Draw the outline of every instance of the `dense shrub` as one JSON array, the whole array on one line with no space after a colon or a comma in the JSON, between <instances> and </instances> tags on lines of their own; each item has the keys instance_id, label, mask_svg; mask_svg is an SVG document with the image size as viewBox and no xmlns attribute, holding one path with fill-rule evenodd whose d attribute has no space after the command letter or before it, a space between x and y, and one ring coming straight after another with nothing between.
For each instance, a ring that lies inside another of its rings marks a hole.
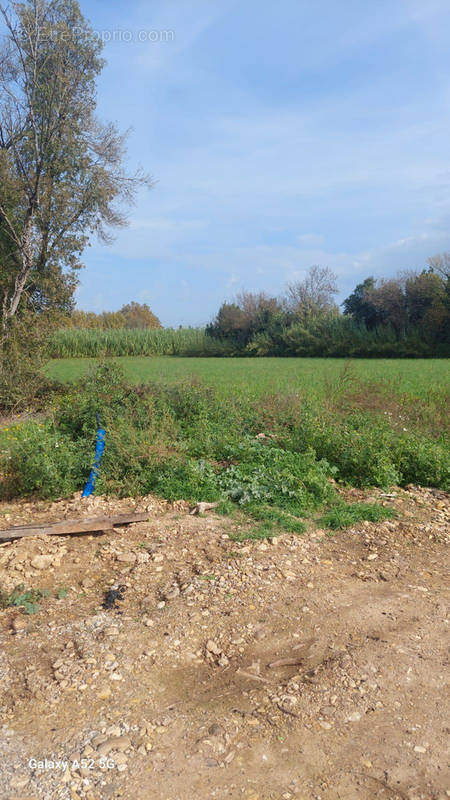
<instances>
[{"instance_id":1,"label":"dense shrub","mask_svg":"<svg viewBox=\"0 0 450 800\"><path fill-rule=\"evenodd\" d=\"M0 491L4 496L64 497L82 488L89 472L95 443L97 412L107 432L107 444L97 490L118 495L140 495L153 492L170 499L182 498L194 501L226 500L253 513L268 507L297 517L333 502L335 494L330 477L355 485L387 487L411 482L445 488L450 486L450 457L445 441L393 428L388 419L365 411L338 414L324 405L308 403L294 397L268 401L253 401L245 397L223 398L214 391L194 383L168 387L161 384L135 388L127 384L114 361L101 366L88 378L72 386L64 397L56 396L44 420L25 422L1 433L0 467L3 475Z\"/></svg>"}]
</instances>

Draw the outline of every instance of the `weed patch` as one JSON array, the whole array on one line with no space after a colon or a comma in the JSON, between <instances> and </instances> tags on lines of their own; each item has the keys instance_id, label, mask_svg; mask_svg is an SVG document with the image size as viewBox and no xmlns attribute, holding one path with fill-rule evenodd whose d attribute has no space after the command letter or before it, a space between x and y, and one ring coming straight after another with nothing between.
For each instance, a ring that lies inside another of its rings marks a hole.
<instances>
[{"instance_id":1,"label":"weed patch","mask_svg":"<svg viewBox=\"0 0 450 800\"><path fill-rule=\"evenodd\" d=\"M36 496L46 498L66 497L82 489L90 470L95 445L97 412L106 431L106 449L97 486L98 493L120 496L136 496L153 493L170 500L183 499L194 502L218 502L217 513L230 513L236 508L264 527L301 533L304 518L336 501L335 481L361 487L403 485L410 483L448 489L450 485L450 455L447 440L392 426L389 420L362 408L339 414L328 404L296 394L255 399L243 393L231 397L198 382L182 382L176 385L157 383L138 388L128 384L116 363L109 361L96 368L88 378L70 386L64 395L56 395L41 421L28 420L0 432L0 497ZM349 378L342 382L344 388L355 385Z\"/></svg>"},{"instance_id":2,"label":"weed patch","mask_svg":"<svg viewBox=\"0 0 450 800\"><path fill-rule=\"evenodd\" d=\"M378 522L395 516L395 511L375 503L371 504L360 503L348 504L342 503L333 508L319 519L319 524L326 528L335 530L349 527L362 521Z\"/></svg>"},{"instance_id":3,"label":"weed patch","mask_svg":"<svg viewBox=\"0 0 450 800\"><path fill-rule=\"evenodd\" d=\"M24 585L19 585L10 593L0 592L0 608L4 608L13 607L22 608L27 615L34 615L39 609L39 603L41 599L49 597L50 593L48 590L30 589L26 590Z\"/></svg>"}]
</instances>

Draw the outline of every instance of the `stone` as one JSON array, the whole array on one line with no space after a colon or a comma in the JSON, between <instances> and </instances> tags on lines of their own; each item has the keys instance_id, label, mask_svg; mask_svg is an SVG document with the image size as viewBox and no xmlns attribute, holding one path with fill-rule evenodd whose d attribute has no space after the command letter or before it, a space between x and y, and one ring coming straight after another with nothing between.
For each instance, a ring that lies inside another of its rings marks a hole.
<instances>
[{"instance_id":1,"label":"stone","mask_svg":"<svg viewBox=\"0 0 450 800\"><path fill-rule=\"evenodd\" d=\"M122 732L120 726L118 725L113 725L106 729L105 733L106 737L120 737Z\"/></svg>"},{"instance_id":2,"label":"stone","mask_svg":"<svg viewBox=\"0 0 450 800\"><path fill-rule=\"evenodd\" d=\"M107 741L108 737L106 734L101 734L95 737L94 737L92 741L92 745L96 748L97 748L102 744Z\"/></svg>"},{"instance_id":3,"label":"stone","mask_svg":"<svg viewBox=\"0 0 450 800\"><path fill-rule=\"evenodd\" d=\"M176 586L171 588L162 595L165 600L169 600L174 599L180 595L180 590L178 586Z\"/></svg>"},{"instance_id":4,"label":"stone","mask_svg":"<svg viewBox=\"0 0 450 800\"><path fill-rule=\"evenodd\" d=\"M34 569L41 570L47 569L52 565L54 560L52 555L37 555L31 560L30 564Z\"/></svg>"},{"instance_id":5,"label":"stone","mask_svg":"<svg viewBox=\"0 0 450 800\"><path fill-rule=\"evenodd\" d=\"M414 748L414 752L422 754L426 753L426 748L422 746L418 745L417 744Z\"/></svg>"},{"instance_id":6,"label":"stone","mask_svg":"<svg viewBox=\"0 0 450 800\"><path fill-rule=\"evenodd\" d=\"M361 720L361 714L358 712L353 712L350 716L346 718L346 722L357 722Z\"/></svg>"},{"instance_id":7,"label":"stone","mask_svg":"<svg viewBox=\"0 0 450 800\"><path fill-rule=\"evenodd\" d=\"M24 631L27 627L27 622L25 618L23 616L19 615L14 618L11 624L11 626L15 633L19 633Z\"/></svg>"},{"instance_id":8,"label":"stone","mask_svg":"<svg viewBox=\"0 0 450 800\"><path fill-rule=\"evenodd\" d=\"M15 777L11 778L10 783L11 788L18 789L22 789L26 787L30 781L30 778L27 776L13 776Z\"/></svg>"},{"instance_id":9,"label":"stone","mask_svg":"<svg viewBox=\"0 0 450 800\"><path fill-rule=\"evenodd\" d=\"M105 630L105 636L118 636L119 634L119 628L114 626L113 626L106 629Z\"/></svg>"},{"instance_id":10,"label":"stone","mask_svg":"<svg viewBox=\"0 0 450 800\"><path fill-rule=\"evenodd\" d=\"M116 750L120 752L124 752L126 750L131 747L131 739L127 736L120 736L118 737L111 737L101 744L98 748L98 755L103 756L107 755L111 752Z\"/></svg>"},{"instance_id":11,"label":"stone","mask_svg":"<svg viewBox=\"0 0 450 800\"><path fill-rule=\"evenodd\" d=\"M116 765L122 765L127 763L128 759L125 753L121 752L118 752L113 754L113 759Z\"/></svg>"},{"instance_id":12,"label":"stone","mask_svg":"<svg viewBox=\"0 0 450 800\"><path fill-rule=\"evenodd\" d=\"M134 564L136 561L136 556L135 554L130 552L131 553L123 553L118 555L117 557L117 561L121 563L130 564Z\"/></svg>"},{"instance_id":13,"label":"stone","mask_svg":"<svg viewBox=\"0 0 450 800\"><path fill-rule=\"evenodd\" d=\"M212 640L208 640L207 644L206 645L206 650L210 653L217 656L221 655L222 651L222 650L217 644L217 643Z\"/></svg>"},{"instance_id":14,"label":"stone","mask_svg":"<svg viewBox=\"0 0 450 800\"><path fill-rule=\"evenodd\" d=\"M101 689L101 690L97 695L98 699L102 700L106 700L110 698L112 694L112 692L111 688L107 687L108 688Z\"/></svg>"}]
</instances>

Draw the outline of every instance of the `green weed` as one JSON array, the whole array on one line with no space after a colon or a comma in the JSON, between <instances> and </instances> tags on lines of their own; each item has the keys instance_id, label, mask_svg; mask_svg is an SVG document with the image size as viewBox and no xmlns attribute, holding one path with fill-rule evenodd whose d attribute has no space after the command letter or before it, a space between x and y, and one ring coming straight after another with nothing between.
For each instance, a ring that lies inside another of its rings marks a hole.
<instances>
[{"instance_id":1,"label":"green weed","mask_svg":"<svg viewBox=\"0 0 450 800\"><path fill-rule=\"evenodd\" d=\"M378 504L357 503L351 504L342 503L334 507L319 519L318 521L321 526L335 530L349 527L363 521L377 522L391 518L396 515L394 510L382 506Z\"/></svg>"},{"instance_id":2,"label":"green weed","mask_svg":"<svg viewBox=\"0 0 450 800\"><path fill-rule=\"evenodd\" d=\"M10 593L0 592L0 608L14 607L23 608L24 612L29 615L34 615L39 609L39 604L40 600L49 596L50 592L47 590L32 589L26 590L24 585L19 585Z\"/></svg>"}]
</instances>

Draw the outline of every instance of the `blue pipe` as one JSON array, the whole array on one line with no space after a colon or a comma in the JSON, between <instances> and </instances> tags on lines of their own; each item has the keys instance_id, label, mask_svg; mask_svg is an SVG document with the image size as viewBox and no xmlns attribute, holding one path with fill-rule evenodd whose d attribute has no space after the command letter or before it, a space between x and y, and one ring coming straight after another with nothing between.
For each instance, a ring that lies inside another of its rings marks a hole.
<instances>
[{"instance_id":1,"label":"blue pipe","mask_svg":"<svg viewBox=\"0 0 450 800\"><path fill-rule=\"evenodd\" d=\"M96 414L97 426L97 433L95 457L93 466L87 483L82 495L83 498L87 498L91 496L95 490L96 482L99 472L103 455L105 449L106 431L101 428L99 416L100 415Z\"/></svg>"}]
</instances>

